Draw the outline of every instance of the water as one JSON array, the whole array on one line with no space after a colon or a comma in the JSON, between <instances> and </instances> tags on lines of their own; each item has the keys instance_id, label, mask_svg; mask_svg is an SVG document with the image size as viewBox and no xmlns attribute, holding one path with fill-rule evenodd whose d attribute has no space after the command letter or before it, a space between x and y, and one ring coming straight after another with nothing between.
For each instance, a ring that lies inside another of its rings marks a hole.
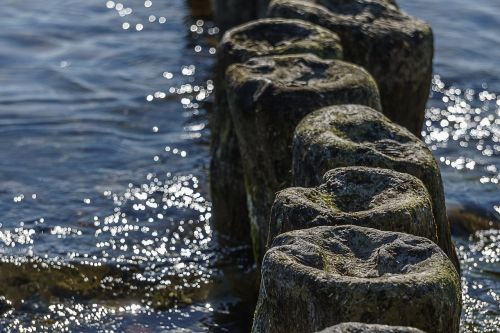
<instances>
[{"instance_id":1,"label":"water","mask_svg":"<svg viewBox=\"0 0 500 333\"><path fill-rule=\"evenodd\" d=\"M0 0L0 191L0 291L1 331L146 332L248 332L254 299L253 290L254 273L246 260L246 249L220 249L210 221L211 206L207 190L208 143L207 114L211 107L213 53L218 33L207 13L207 0L124 1ZM430 21L435 31L437 47L434 86L423 136L441 164L448 203L455 219L471 221L490 227L490 223L498 223L500 211L499 171L500 45L500 4L495 0L456 0L451 4L425 0L416 1L400 0L401 6L410 13ZM465 309L463 317L464 332L496 332L500 323L498 306L500 299L499 232L491 229L469 236L460 231L455 238L462 259Z\"/></svg>"},{"instance_id":2,"label":"water","mask_svg":"<svg viewBox=\"0 0 500 333\"><path fill-rule=\"evenodd\" d=\"M465 227L454 226L455 240L461 260L464 309L462 316L462 332L499 332L500 322L500 237L499 229L500 211L500 42L498 31L500 25L500 3L496 0L480 0L472 2L465 0L444 1L422 0L417 1L399 0L400 5L407 12L430 22L435 34L436 55L434 65L435 75L423 133L425 141L432 150L440 164L451 222L462 221ZM486 230L477 232L470 236L460 231L472 224Z\"/></svg>"},{"instance_id":3,"label":"water","mask_svg":"<svg viewBox=\"0 0 500 333\"><path fill-rule=\"evenodd\" d=\"M198 331L219 327L233 330L249 326L251 307L241 302L237 292L225 292L239 263L237 259L231 261L217 248L210 222L211 203L207 198L208 129L207 117L213 85L210 80L217 29L207 20L202 1L72 1L2 1L0 15L0 150L2 154L0 165L0 224L0 292L5 298L0 306L6 312L0 322L3 331L101 331L158 332L182 328ZM229 313L230 308L237 308L241 313ZM238 269L238 277L247 276ZM245 320L235 320L240 314Z\"/></svg>"}]
</instances>

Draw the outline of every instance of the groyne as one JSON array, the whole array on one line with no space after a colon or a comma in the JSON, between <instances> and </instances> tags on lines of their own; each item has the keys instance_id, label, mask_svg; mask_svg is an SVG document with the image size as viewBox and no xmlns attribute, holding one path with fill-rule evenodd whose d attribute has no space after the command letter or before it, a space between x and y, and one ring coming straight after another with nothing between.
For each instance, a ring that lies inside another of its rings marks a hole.
<instances>
[{"instance_id":1,"label":"groyne","mask_svg":"<svg viewBox=\"0 0 500 333\"><path fill-rule=\"evenodd\" d=\"M250 224L248 218L244 178L240 150L229 108L226 92L225 73L229 66L239 63L244 63L252 58L263 56L310 53L325 59L341 59L343 53L339 37L328 30L301 20L281 19L263 19L242 25L227 32L220 42L217 53L218 57L215 79L215 109L210 121L211 125L212 141L210 176L214 219L216 225L223 240L227 243L250 243Z\"/></svg>"},{"instance_id":2,"label":"groyne","mask_svg":"<svg viewBox=\"0 0 500 333\"><path fill-rule=\"evenodd\" d=\"M216 73L216 106L211 121L213 135L212 146L211 181L215 225L222 238L236 243L250 242L261 277L259 298L252 332L348 332L356 325L356 332L458 332L461 304L461 294L458 259L451 239L440 172L432 154L419 139L432 72L433 43L432 30L427 24L402 12L393 0L310 0L232 1L213 0L215 15L225 33L218 49L218 65ZM367 324L393 325L399 328L371 327Z\"/></svg>"}]
</instances>

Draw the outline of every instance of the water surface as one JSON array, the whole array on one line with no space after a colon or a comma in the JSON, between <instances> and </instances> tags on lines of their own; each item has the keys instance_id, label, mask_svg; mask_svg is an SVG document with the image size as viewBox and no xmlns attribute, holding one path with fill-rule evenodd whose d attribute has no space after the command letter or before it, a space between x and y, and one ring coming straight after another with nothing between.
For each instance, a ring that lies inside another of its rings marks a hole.
<instances>
[{"instance_id":1,"label":"water surface","mask_svg":"<svg viewBox=\"0 0 500 333\"><path fill-rule=\"evenodd\" d=\"M250 316L236 289L227 293L238 259L229 261L217 246L210 222L211 204L207 197L208 130L207 118L213 86L210 79L217 29L207 18L206 2L173 0L161 1L3 1L0 14L0 184L0 255L0 290L3 297L0 306L3 310L13 306L0 321L1 331L108 331L157 332L184 329L199 331L220 327L236 331L240 325L248 326ZM242 268L237 277L247 277ZM228 310L240 306L239 313ZM243 321L232 319L244 315Z\"/></svg>"},{"instance_id":2,"label":"water surface","mask_svg":"<svg viewBox=\"0 0 500 333\"><path fill-rule=\"evenodd\" d=\"M254 299L253 290L254 275L243 248L219 249L216 232L212 230L207 177L209 132L206 117L211 108L212 70L218 30L209 19L206 0L124 1L0 0L0 195L0 288L1 332L57 331L88 332L248 332ZM436 2L432 0L399 0L405 10L432 23L436 37L435 77L423 135L441 165L448 204L455 220L473 221L487 229L500 219L499 169L500 49L500 4L495 0ZM455 238L462 259L465 308L463 316L463 332L496 332L499 323L500 279L498 229L480 231L470 237L460 229Z\"/></svg>"}]
</instances>

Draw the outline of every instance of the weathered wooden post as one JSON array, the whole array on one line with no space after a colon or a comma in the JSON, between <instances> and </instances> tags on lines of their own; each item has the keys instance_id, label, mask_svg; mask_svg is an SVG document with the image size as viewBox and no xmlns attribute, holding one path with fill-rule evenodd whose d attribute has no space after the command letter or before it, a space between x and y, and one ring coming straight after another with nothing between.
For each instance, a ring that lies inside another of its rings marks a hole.
<instances>
[{"instance_id":1,"label":"weathered wooden post","mask_svg":"<svg viewBox=\"0 0 500 333\"><path fill-rule=\"evenodd\" d=\"M243 24L255 19L265 17L268 10L269 0L210 0L215 21L220 29L224 31L241 24Z\"/></svg>"},{"instance_id":2,"label":"weathered wooden post","mask_svg":"<svg viewBox=\"0 0 500 333\"><path fill-rule=\"evenodd\" d=\"M397 326L391 326L385 325L371 324L357 323L351 322L349 323L344 323L333 326L325 329L317 333L426 333L416 328Z\"/></svg>"},{"instance_id":3,"label":"weathered wooden post","mask_svg":"<svg viewBox=\"0 0 500 333\"><path fill-rule=\"evenodd\" d=\"M258 0L210 0L212 4L214 19L218 27L223 31L225 31L240 24L245 23L258 17Z\"/></svg>"},{"instance_id":4,"label":"weathered wooden post","mask_svg":"<svg viewBox=\"0 0 500 333\"><path fill-rule=\"evenodd\" d=\"M380 90L383 112L393 121L405 127L415 134L420 135L424 118L425 107L431 85L433 49L433 34L429 25L402 12L393 1L383 0L359 0L355 1L335 0L275 0L270 3L268 14L271 17L300 18L325 27L339 34L341 38L346 60L366 68L376 80Z\"/></svg>"},{"instance_id":5,"label":"weathered wooden post","mask_svg":"<svg viewBox=\"0 0 500 333\"><path fill-rule=\"evenodd\" d=\"M328 107L317 111L304 118L302 122L297 126L293 142L293 185L306 187L318 185L326 171L340 167L351 166L362 166L384 168L410 174L421 180L426 187L432 200L433 211L438 233L438 243L459 270L459 261L452 241L449 223L447 218L443 187L439 168L432 154L423 142L403 127L395 124L379 112L361 105L343 105Z\"/></svg>"},{"instance_id":6,"label":"weathered wooden post","mask_svg":"<svg viewBox=\"0 0 500 333\"><path fill-rule=\"evenodd\" d=\"M377 87L370 75L360 67L337 60L324 60L310 54L302 55L279 56L254 58L243 64L231 65L226 73L229 105L239 144L244 171L251 223L254 252L258 261L262 258L267 239L269 215L276 192L290 185L291 175L290 169L292 160L291 147L293 135L296 126L305 115L320 107L333 104L356 103L380 108Z\"/></svg>"},{"instance_id":7,"label":"weathered wooden post","mask_svg":"<svg viewBox=\"0 0 500 333\"><path fill-rule=\"evenodd\" d=\"M342 59L342 50L338 36L326 29L301 20L275 19L262 19L253 21L230 30L225 33L219 45L218 52L218 60L215 81L216 88L215 107L210 123L212 137L211 150L210 181L211 185L211 197L213 204L213 220L219 235L225 243L235 243L250 242L250 225L248 217L247 204L240 152L237 139L226 96L225 72L230 65L237 63L243 63L253 57L305 53L311 53L326 59Z\"/></svg>"},{"instance_id":8,"label":"weathered wooden post","mask_svg":"<svg viewBox=\"0 0 500 333\"><path fill-rule=\"evenodd\" d=\"M314 188L288 188L278 193L271 212L268 244L270 245L275 237L282 233L294 230L305 229L318 226L355 225L373 228L381 230L402 232L430 239L437 243L437 236L430 197L426 189L420 180L410 175L386 169L359 167L347 167L332 170L327 172L321 185Z\"/></svg>"},{"instance_id":9,"label":"weathered wooden post","mask_svg":"<svg viewBox=\"0 0 500 333\"><path fill-rule=\"evenodd\" d=\"M355 226L338 226L334 227L319 227L289 232L278 236L263 259L261 289L254 319L253 332L293 333L313 332L339 323L352 321L416 327L429 333L458 333L461 303L460 279L450 260L436 244L425 238L394 232L389 232Z\"/></svg>"}]
</instances>

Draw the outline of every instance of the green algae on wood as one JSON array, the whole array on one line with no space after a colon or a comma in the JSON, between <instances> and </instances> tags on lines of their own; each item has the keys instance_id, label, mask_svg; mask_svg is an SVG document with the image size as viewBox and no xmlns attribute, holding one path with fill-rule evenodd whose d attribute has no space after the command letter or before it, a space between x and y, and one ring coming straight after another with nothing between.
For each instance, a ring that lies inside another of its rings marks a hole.
<instances>
[{"instance_id":1,"label":"green algae on wood","mask_svg":"<svg viewBox=\"0 0 500 333\"><path fill-rule=\"evenodd\" d=\"M360 166L384 168L410 174L421 180L426 187L431 197L435 222L437 226L438 244L448 255L459 271L459 261L451 237L450 227L446 213L446 209L443 186L439 168L431 152L423 142L403 127L392 122L379 112L367 107L359 105L343 105L327 107L310 114L297 126L293 142L293 185L307 187L319 185L323 175L329 170L341 167L352 166Z\"/></svg>"},{"instance_id":2,"label":"green algae on wood","mask_svg":"<svg viewBox=\"0 0 500 333\"><path fill-rule=\"evenodd\" d=\"M432 211L432 207L429 195L421 181L410 175L386 169L359 167L347 167L332 170L325 175L322 184L315 188L288 188L278 193L272 208L271 213L268 244L279 234L290 231L318 226L355 225L373 228L381 230L403 232L437 241L436 227Z\"/></svg>"},{"instance_id":3,"label":"green algae on wood","mask_svg":"<svg viewBox=\"0 0 500 333\"><path fill-rule=\"evenodd\" d=\"M326 29L301 20L277 19L262 19L250 22L227 31L220 42L217 53L218 57L215 82L216 87L215 96L215 109L210 121L212 142L210 172L211 197L213 205L213 221L223 244L235 244L250 243L250 230L241 160L238 142L227 103L224 74L228 66L237 63L242 63L253 57L271 55L277 55L303 53L311 53L326 59L338 59L342 57L342 50L338 36Z\"/></svg>"},{"instance_id":4,"label":"green algae on wood","mask_svg":"<svg viewBox=\"0 0 500 333\"><path fill-rule=\"evenodd\" d=\"M430 333L458 333L461 307L460 279L449 259L436 244L425 238L402 233L382 231L363 227L349 225L332 227L317 227L285 233L276 238L263 259L261 286L252 332L297 333L317 331L333 325L351 321L379 324L414 327Z\"/></svg>"},{"instance_id":5,"label":"green algae on wood","mask_svg":"<svg viewBox=\"0 0 500 333\"><path fill-rule=\"evenodd\" d=\"M290 185L291 181L290 169L292 158L291 149L293 134L296 126L305 115L323 106L348 103L357 103L380 109L380 104L377 86L369 74L361 67L338 60L324 60L310 54L279 56L253 58L244 64L233 64L226 73L229 105L237 136L242 157L250 218L254 230L253 239L254 250L257 261L262 258L267 240L269 214L276 192Z\"/></svg>"},{"instance_id":6,"label":"green algae on wood","mask_svg":"<svg viewBox=\"0 0 500 333\"><path fill-rule=\"evenodd\" d=\"M323 26L339 34L344 48L345 59L366 68L374 77L379 87L384 114L397 123L407 128L416 135L420 135L424 119L425 108L430 89L432 72L432 60L434 51L432 30L428 24L404 13L396 6L394 1L382 0L359 0L355 1L335 0L273 0L269 6L268 17L299 18Z\"/></svg>"}]
</instances>

